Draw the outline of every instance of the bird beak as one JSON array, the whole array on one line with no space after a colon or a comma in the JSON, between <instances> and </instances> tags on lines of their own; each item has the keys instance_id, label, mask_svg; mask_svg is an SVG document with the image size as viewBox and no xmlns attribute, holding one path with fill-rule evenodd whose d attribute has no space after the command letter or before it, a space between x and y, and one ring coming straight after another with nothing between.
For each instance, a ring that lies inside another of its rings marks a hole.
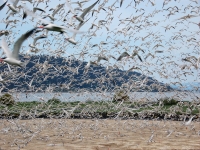
<instances>
[{"instance_id":1,"label":"bird beak","mask_svg":"<svg viewBox=\"0 0 200 150\"><path fill-rule=\"evenodd\" d=\"M40 26L37 28L44 28L44 26Z\"/></svg>"}]
</instances>

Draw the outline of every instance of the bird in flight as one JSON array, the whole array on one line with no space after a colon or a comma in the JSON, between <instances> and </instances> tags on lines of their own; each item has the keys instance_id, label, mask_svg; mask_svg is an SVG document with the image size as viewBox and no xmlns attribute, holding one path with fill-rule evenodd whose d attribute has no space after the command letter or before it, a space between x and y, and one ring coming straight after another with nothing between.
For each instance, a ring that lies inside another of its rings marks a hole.
<instances>
[{"instance_id":1,"label":"bird in flight","mask_svg":"<svg viewBox=\"0 0 200 150\"><path fill-rule=\"evenodd\" d=\"M25 40L29 37L35 32L37 28L34 28L24 34L16 41L14 45L12 53L9 49L8 47L8 43L7 45L5 38L2 39L1 46L3 50L6 55L6 57L0 58L0 62L5 62L9 64L18 66L22 67L23 65L23 61L22 63L19 59L19 52L22 45Z\"/></svg>"}]
</instances>

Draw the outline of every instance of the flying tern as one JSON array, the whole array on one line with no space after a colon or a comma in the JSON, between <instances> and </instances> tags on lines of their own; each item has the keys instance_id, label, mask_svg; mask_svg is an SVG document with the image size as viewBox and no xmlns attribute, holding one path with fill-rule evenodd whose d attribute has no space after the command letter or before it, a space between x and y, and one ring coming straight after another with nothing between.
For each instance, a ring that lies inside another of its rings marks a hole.
<instances>
[{"instance_id":1,"label":"flying tern","mask_svg":"<svg viewBox=\"0 0 200 150\"><path fill-rule=\"evenodd\" d=\"M9 49L7 44L4 38L2 40L2 48L7 57L1 58L0 57L0 62L5 62L9 64L18 66L22 67L23 65L23 64L19 59L19 52L21 47L23 43L28 37L32 35L37 28L35 28L31 30L22 35L15 43L13 49L12 54L11 51Z\"/></svg>"},{"instance_id":2,"label":"flying tern","mask_svg":"<svg viewBox=\"0 0 200 150\"><path fill-rule=\"evenodd\" d=\"M66 39L66 40L75 45L78 43L75 41L76 34L79 32L74 32L73 36L70 38L65 34L67 38ZM77 26L75 30L78 31L79 31L79 30L90 18L88 20L84 22L80 22L78 26Z\"/></svg>"},{"instance_id":3,"label":"flying tern","mask_svg":"<svg viewBox=\"0 0 200 150\"><path fill-rule=\"evenodd\" d=\"M84 22L84 18L87 13L100 1L98 0L96 2L87 8L83 10L83 12L80 16L74 15L74 16L78 21L83 22Z\"/></svg>"}]
</instances>

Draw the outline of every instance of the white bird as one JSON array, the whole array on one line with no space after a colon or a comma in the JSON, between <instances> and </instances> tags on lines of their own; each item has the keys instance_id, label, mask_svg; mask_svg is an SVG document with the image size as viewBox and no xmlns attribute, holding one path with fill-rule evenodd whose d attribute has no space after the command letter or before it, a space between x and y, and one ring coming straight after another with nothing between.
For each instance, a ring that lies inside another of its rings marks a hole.
<instances>
[{"instance_id":1,"label":"white bird","mask_svg":"<svg viewBox=\"0 0 200 150\"><path fill-rule=\"evenodd\" d=\"M70 29L63 26L61 26L50 23L51 24L42 24L42 26L37 27L39 28L46 29L47 30L46 34L47 36L48 31L51 31L60 32L61 34L66 32L66 30L74 33L75 35L79 33L79 34L84 33L83 31L79 31L76 29Z\"/></svg>"},{"instance_id":2,"label":"white bird","mask_svg":"<svg viewBox=\"0 0 200 150\"><path fill-rule=\"evenodd\" d=\"M19 0L14 0L16 1L12 4L14 5L8 4L6 5L10 8L9 9L13 11L13 13L18 13L18 10L16 8L18 7L16 5L18 4Z\"/></svg>"},{"instance_id":3,"label":"white bird","mask_svg":"<svg viewBox=\"0 0 200 150\"><path fill-rule=\"evenodd\" d=\"M49 13L47 16L43 17L43 19L47 17L48 17L53 21L56 19L54 18L55 14L56 14L61 10L64 5L65 4L60 4L56 7L57 8L52 10L54 10L51 16ZM51 9L50 8L50 10L51 10Z\"/></svg>"},{"instance_id":4,"label":"white bird","mask_svg":"<svg viewBox=\"0 0 200 150\"><path fill-rule=\"evenodd\" d=\"M98 0L96 2L87 8L83 10L83 12L80 16L74 15L74 16L78 21L83 22L84 22L84 18L87 13L100 1Z\"/></svg>"},{"instance_id":5,"label":"white bird","mask_svg":"<svg viewBox=\"0 0 200 150\"><path fill-rule=\"evenodd\" d=\"M185 123L183 124L187 126L191 124L192 120L195 116L196 115L192 116L187 122L183 122Z\"/></svg>"},{"instance_id":6,"label":"white bird","mask_svg":"<svg viewBox=\"0 0 200 150\"><path fill-rule=\"evenodd\" d=\"M78 43L75 41L75 39L77 32L74 32L73 36L70 38L66 35L68 34L65 34L67 38L66 39L66 40L75 45ZM88 20L84 22L80 22L78 26L77 26L75 30L78 31L79 31L79 30L90 18ZM80 30L80 32L81 32L81 31Z\"/></svg>"},{"instance_id":7,"label":"white bird","mask_svg":"<svg viewBox=\"0 0 200 150\"><path fill-rule=\"evenodd\" d=\"M45 38L47 38L47 36L46 35L43 35L39 36L35 38L34 39L32 46L31 44L28 45L32 48L37 48L35 47L36 45L37 40Z\"/></svg>"},{"instance_id":8,"label":"white bird","mask_svg":"<svg viewBox=\"0 0 200 150\"><path fill-rule=\"evenodd\" d=\"M38 28L35 28L31 30L22 35L15 43L13 49L12 54L11 51L9 49L7 44L4 38L2 40L2 48L7 57L1 58L0 57L0 62L5 62L12 65L16 65L22 67L23 65L23 64L19 59L19 53L21 46L26 39L34 33L34 31Z\"/></svg>"},{"instance_id":9,"label":"white bird","mask_svg":"<svg viewBox=\"0 0 200 150\"><path fill-rule=\"evenodd\" d=\"M67 6L73 14L75 14L74 10L71 5L68 1L69 0L66 0L66 4Z\"/></svg>"},{"instance_id":10,"label":"white bird","mask_svg":"<svg viewBox=\"0 0 200 150\"><path fill-rule=\"evenodd\" d=\"M68 28L64 26L60 26L52 23L50 23L47 21L39 17L31 11L29 10L25 7L23 7L27 14L41 21L42 22L43 22L41 26L37 27L39 28L46 29L48 31L53 31L62 33L66 32L66 30L77 34L78 33L85 33L82 31L80 31L73 29Z\"/></svg>"},{"instance_id":11,"label":"white bird","mask_svg":"<svg viewBox=\"0 0 200 150\"><path fill-rule=\"evenodd\" d=\"M29 87L30 89L32 86L32 85L34 78L31 78L33 79L29 82L31 83L27 83L26 81L26 83Z\"/></svg>"}]
</instances>

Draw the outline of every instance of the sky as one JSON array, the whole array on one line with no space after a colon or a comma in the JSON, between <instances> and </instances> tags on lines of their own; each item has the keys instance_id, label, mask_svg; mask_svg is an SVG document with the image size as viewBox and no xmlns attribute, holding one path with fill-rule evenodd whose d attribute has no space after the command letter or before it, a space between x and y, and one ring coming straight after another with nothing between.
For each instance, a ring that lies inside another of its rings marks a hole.
<instances>
[{"instance_id":1,"label":"sky","mask_svg":"<svg viewBox=\"0 0 200 150\"><path fill-rule=\"evenodd\" d=\"M76 35L75 40L77 41L77 45L73 45L65 40L65 35L54 32L49 32L47 39L38 40L37 45L39 52L35 53L31 53L28 45L32 43L35 38L43 33L38 33L34 35L25 42L21 48L20 53L37 55L44 54L58 56L57 50L62 50L65 52L59 55L68 58L68 56L72 56L84 61L96 61L98 55L109 57L109 61L102 60L98 63L104 66L118 67L118 69L127 70L134 66L141 68L137 70L132 70L154 78L161 82L171 84L175 84L176 82L185 83L200 82L199 75L199 67L195 68L191 62L182 60L187 57L194 56L198 59L200 57L199 52L200 38L199 34L200 28L198 25L200 22L199 12L200 2L193 0L177 0L165 1L166 3L163 8L163 0L143 0L145 1L136 0L137 4L133 1L128 0L124 0L120 8L120 0L106 0L108 1L101 0L93 9L97 10L102 4L104 9L100 9L99 13L95 11L92 17L92 12L90 12L85 16L85 20L89 20L78 30L84 32ZM7 30L11 33L6 38L11 50L14 43L24 32L41 25L42 21L30 16L23 20L22 18L23 10L20 10L20 12L8 18L7 20L18 20L18 22L9 24ZM66 5L65 5L55 16L56 19L53 23L57 25L61 25L72 29L76 27L79 23L76 19L72 19L74 14L67 12L71 9ZM60 0L58 1L48 1L47 4L42 2L37 5L36 1L32 4L26 1L20 1L17 6L21 5L26 6L29 10L33 10L33 6L44 9L46 13L36 12L38 18L42 18L46 15L52 13L51 8L56 8L57 4L66 4L66 0ZM138 50L138 55L142 58L142 62L135 56L133 59L129 58L124 58L120 61L115 60L111 56L117 58L124 52L133 53L133 50ZM5 6L0 12L1 13L0 18L0 30L5 30L6 24L5 25L6 18L10 12L7 13L9 7ZM83 3L82 8L77 4L75 0L71 0L70 4L73 9L78 8L85 9L96 1L94 0L88 0L88 2ZM94 26L91 30L92 23L98 25L99 20L107 21L98 27ZM194 16L185 20L180 18L189 14ZM67 35L70 37L74 34L68 31L67 31ZM45 18L46 22L51 22L50 18ZM77 16L81 14L81 11L76 11ZM0 0L0 5L4 3L4 1ZM151 54L155 57L146 57ZM99 45L95 47L91 47L95 44ZM185 69L180 69L185 65L186 65ZM170 28L165 31L166 27L172 27ZM72 26L68 23L75 23ZM12 4L12 0L8 2ZM133 18L133 22L129 20ZM99 44L102 42L107 44ZM196 60L194 64L198 64ZM87 53L84 55L80 54Z\"/></svg>"}]
</instances>

